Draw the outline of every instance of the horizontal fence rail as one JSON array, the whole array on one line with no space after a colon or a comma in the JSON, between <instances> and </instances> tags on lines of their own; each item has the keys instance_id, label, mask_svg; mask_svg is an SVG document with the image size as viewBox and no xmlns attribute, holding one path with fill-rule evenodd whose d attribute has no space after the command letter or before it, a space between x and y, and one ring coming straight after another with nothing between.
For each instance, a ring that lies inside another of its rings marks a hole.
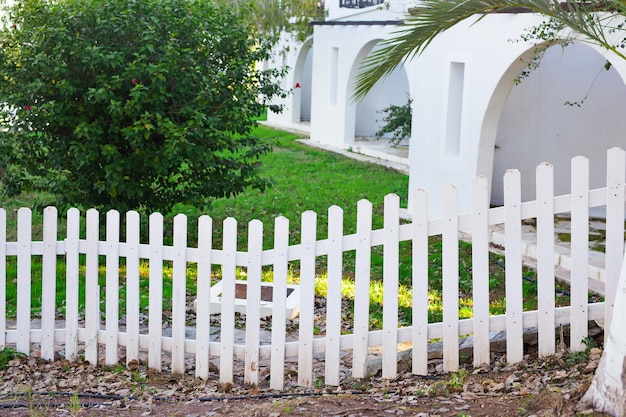
<instances>
[{"instance_id":1,"label":"horizontal fence rail","mask_svg":"<svg viewBox=\"0 0 626 417\"><path fill-rule=\"evenodd\" d=\"M284 389L286 358L297 358L297 384L310 387L321 376L328 385L340 385L342 351L352 351L351 375L357 379L368 375L368 348L381 346L383 378L396 377L398 343L412 343L412 373L425 375L428 371L428 346L435 338L442 341L444 371L459 370L459 341L473 335L473 363L478 366L490 362L490 333L506 330L507 361L520 362L524 354L523 335L528 328L537 328L539 356L555 354L557 327L570 325L572 351L583 349L590 319L610 323L615 291L624 254L624 228L625 152L616 148L608 151L607 187L589 190L587 159L580 157L572 159L572 190L570 195L554 196L552 166L542 163L537 169L537 200L522 203L520 173L512 169L505 174L505 206L489 208L488 180L480 176L473 181L472 212L458 215L456 188L450 185L445 186L442 218L429 218L427 193L417 189L410 205L410 222L401 219L400 199L391 193L384 200L384 228L372 230L372 202L359 200L356 233L344 235L343 209L335 206L328 209L328 237L317 237L317 214L309 211L302 214L300 243L289 244L290 222L282 216L275 220L273 249L263 249L263 224L256 219L248 223L247 250L239 250L236 219L228 218L222 225L222 248L213 248L214 225L210 216L199 217L197 246L189 247L187 218L181 214L174 217L172 244L164 244L164 218L159 214L150 215L147 234L142 234L139 213L129 211L123 220L117 211L106 212L105 224L101 226L101 214L92 208L84 216L75 208L67 212L65 238L58 238L59 214L53 206L43 210L43 239L33 240L32 210L23 207L17 213L17 240L7 242L7 212L0 212L0 314L0 346L11 346L30 355L39 344L41 358L51 360L60 352L71 361L81 354L91 363L146 360L150 368L161 371L167 355L172 374L184 374L187 360L193 358L196 377L210 378L210 360L217 361L219 381L233 383L236 361L243 363L245 384L259 384L261 362L269 371L271 388ZM606 207L605 302L588 302L589 216L590 207ZM570 305L555 307L554 214L571 213L572 231ZM506 314L489 315L490 245L492 227L504 226ZM522 221L536 219L537 253L537 310L524 311L522 288ZM429 238L441 237L443 320L429 323ZM471 235L473 317L459 318L459 239L462 234ZM411 241L411 326L399 326L399 244ZM370 286L372 282L372 255L375 247L382 247L382 275L384 299L381 330L370 330ZM299 311L296 340L288 340L286 309L290 270L296 261L299 269ZM273 288L270 341L260 343L262 276L271 270ZM354 276L354 310L350 334L342 334L342 277ZM315 278L326 274L327 286L324 298L325 331L319 335L315 328ZM211 326L211 279L216 267L222 279L219 330ZM236 288L240 270L245 270L247 289L245 323L235 320ZM39 322L32 311L34 281L41 281L41 309ZM16 285L15 315L8 316L7 290L14 278ZM189 311L189 271L195 271L195 310ZM354 252L354 270L344 270L345 252ZM62 284L66 297L59 306L53 295ZM235 342L238 325L245 333L244 342ZM322 355L323 375L313 364ZM171 281L171 296L164 293L164 282ZM141 299L148 299L147 313L141 313ZM35 259L41 259L41 273L32 268ZM188 336L190 318L194 318L193 337ZM219 341L211 339L212 330L219 331ZM16 265L13 279L8 265Z\"/></svg>"}]
</instances>

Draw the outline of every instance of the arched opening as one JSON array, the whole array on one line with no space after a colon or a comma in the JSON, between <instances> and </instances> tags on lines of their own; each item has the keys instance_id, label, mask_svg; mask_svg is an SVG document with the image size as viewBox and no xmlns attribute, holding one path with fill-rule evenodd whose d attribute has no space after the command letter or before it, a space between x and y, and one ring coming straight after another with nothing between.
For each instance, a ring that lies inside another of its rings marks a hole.
<instances>
[{"instance_id":1,"label":"arched opening","mask_svg":"<svg viewBox=\"0 0 626 417\"><path fill-rule=\"evenodd\" d=\"M311 38L304 42L299 52L294 69L294 85L291 87L294 88L292 122L297 124L300 123L309 123L311 116L311 101L312 83L313 39Z\"/></svg>"},{"instance_id":2,"label":"arched opening","mask_svg":"<svg viewBox=\"0 0 626 417\"><path fill-rule=\"evenodd\" d=\"M409 82L405 67L401 65L383 79L379 80L363 99L355 103L348 103L346 110L346 124L347 130L353 132L354 142L370 142L374 140L376 134L384 124L382 119L385 115L382 111L392 105L399 106L405 105L409 99ZM357 56L351 72L351 81L356 76L360 64L367 55L376 51L379 40L374 40L365 45ZM388 145L392 134L385 134L382 140L384 145ZM408 153L408 140L400 144ZM352 85L348 87L348 97L351 97Z\"/></svg>"},{"instance_id":3,"label":"arched opening","mask_svg":"<svg viewBox=\"0 0 626 417\"><path fill-rule=\"evenodd\" d=\"M523 70L518 61L512 65L500 81L486 115L481 134L479 173L491 177L491 203L498 206L503 203L503 175L507 169L518 169L522 176L522 199L526 201L535 199L535 169L540 162L550 162L554 167L556 195L570 192L570 160L575 156L582 155L590 159L590 184L591 188L604 186L606 175L606 150L615 146L623 146L624 123L621 116L626 110L626 86L615 68L605 69L606 58L590 47L579 42L575 42L564 48L558 45L547 48L538 68L532 71L510 90L511 83ZM523 62L533 54L529 50L524 56ZM489 173L489 158L493 166Z\"/></svg>"}]
</instances>

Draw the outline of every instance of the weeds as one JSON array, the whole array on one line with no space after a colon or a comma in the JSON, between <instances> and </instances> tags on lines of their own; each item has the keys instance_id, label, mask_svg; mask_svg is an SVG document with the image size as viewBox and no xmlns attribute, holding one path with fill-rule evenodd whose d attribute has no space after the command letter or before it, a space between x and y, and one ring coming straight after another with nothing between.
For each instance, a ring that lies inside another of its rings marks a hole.
<instances>
[{"instance_id":1,"label":"weeds","mask_svg":"<svg viewBox=\"0 0 626 417\"><path fill-rule=\"evenodd\" d=\"M0 352L0 370L6 370L10 361L17 359L22 359L26 357L26 355L20 352L13 348L5 347Z\"/></svg>"}]
</instances>

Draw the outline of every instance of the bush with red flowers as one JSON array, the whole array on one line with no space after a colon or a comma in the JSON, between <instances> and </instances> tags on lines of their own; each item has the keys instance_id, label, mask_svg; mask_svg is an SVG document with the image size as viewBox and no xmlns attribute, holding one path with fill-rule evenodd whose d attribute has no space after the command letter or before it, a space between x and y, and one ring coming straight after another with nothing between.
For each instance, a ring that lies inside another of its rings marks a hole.
<instances>
[{"instance_id":1,"label":"bush with red flowers","mask_svg":"<svg viewBox=\"0 0 626 417\"><path fill-rule=\"evenodd\" d=\"M0 97L3 128L0 132L3 194L16 194L23 190L46 191L56 206L96 207L104 209L160 211L167 214L177 202L201 207L209 207L212 199L236 194L248 187L263 189L268 181L259 175L258 157L269 151L269 145L249 134L266 101L282 93L279 83L280 72L257 70L254 64L267 59L270 47L228 2L216 3L203 0L23 0L9 8L0 38Z\"/></svg>"}]
</instances>

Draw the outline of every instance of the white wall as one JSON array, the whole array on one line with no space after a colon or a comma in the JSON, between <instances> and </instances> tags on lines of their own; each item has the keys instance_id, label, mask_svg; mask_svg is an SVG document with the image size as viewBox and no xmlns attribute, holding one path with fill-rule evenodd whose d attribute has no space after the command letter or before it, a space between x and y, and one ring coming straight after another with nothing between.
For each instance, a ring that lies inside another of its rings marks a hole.
<instances>
[{"instance_id":1,"label":"white wall","mask_svg":"<svg viewBox=\"0 0 626 417\"><path fill-rule=\"evenodd\" d=\"M535 196L535 167L542 162L550 162L555 168L555 193L560 194L570 193L570 159L575 156L582 155L590 159L590 187L595 188L605 185L606 149L617 146L625 147L626 141L626 119L619 115L626 115L626 86L614 68L605 69L606 58L586 45L576 42L564 49L559 46L549 48L541 61L541 65L519 84L512 89L511 94L503 110L498 129L493 171L492 204L503 204L502 177L506 169L514 168L519 170L522 176L522 195L524 200L532 200ZM567 102L583 102L578 106L567 105Z\"/></svg>"},{"instance_id":2,"label":"white wall","mask_svg":"<svg viewBox=\"0 0 626 417\"><path fill-rule=\"evenodd\" d=\"M560 153L573 147L571 142L553 143L556 135L572 137L573 133L585 139L576 139L578 153L601 155L613 139L599 139L600 135L612 137L622 129L622 107L613 104L615 100L604 102L603 107L594 107L593 114L583 106L585 118L562 105L564 99L580 99L580 88L576 89L574 98L569 94L583 68L572 67L571 79L556 89L566 89L565 95L543 85L522 103L511 90L514 82L533 54L534 45L510 41L519 39L524 30L538 24L542 18L532 14L499 14L486 16L473 26L473 19L463 22L436 38L423 55L410 63L410 73L415 81L412 97L420 97L414 101L413 134L410 150L410 191L420 188L428 190L430 209L433 215L441 213L441 186L445 183L453 183L459 191L459 204L462 211L470 211L471 182L476 175L483 175L495 181L494 158L500 163L506 150L511 157L528 158L539 149L549 162ZM464 66L461 100L450 82L454 77L454 67L460 63ZM626 74L626 62L615 57L612 62L623 78ZM586 131L567 128L575 119ZM505 161L495 169L502 171L512 161ZM510 95L513 104L503 114ZM589 79L581 84L584 91L589 87ZM529 136L533 136L532 145L524 146ZM450 146L451 137L458 140L456 146ZM622 88L622 83L613 83L611 88ZM559 77L563 71L560 67L553 75ZM533 114L527 120L521 114ZM455 128L459 126L459 135L454 135ZM588 142L590 131L594 139ZM498 129L503 126L501 137Z\"/></svg>"},{"instance_id":3,"label":"white wall","mask_svg":"<svg viewBox=\"0 0 626 417\"><path fill-rule=\"evenodd\" d=\"M357 104L355 111L356 116L355 125L355 136L372 137L385 124L382 121L386 114L380 112L391 105L405 105L408 99L409 89L407 76L404 67L400 67L395 69L389 76L381 80L379 80L365 98Z\"/></svg>"},{"instance_id":4,"label":"white wall","mask_svg":"<svg viewBox=\"0 0 626 417\"><path fill-rule=\"evenodd\" d=\"M359 105L352 100L353 82L361 62L380 40L389 36L390 32L398 29L397 25L330 25L316 26L314 30L315 46L313 60L314 64L311 118L311 140L340 148L348 148L354 141ZM381 109L389 105L389 98L383 99L386 94L384 87L377 94L379 102L369 104L369 116L375 124L376 115L374 108ZM406 94L402 92L398 102L406 101ZM409 91L409 87L403 87L399 90ZM371 131L374 127L364 128ZM361 118L360 123L364 123Z\"/></svg>"}]
</instances>

